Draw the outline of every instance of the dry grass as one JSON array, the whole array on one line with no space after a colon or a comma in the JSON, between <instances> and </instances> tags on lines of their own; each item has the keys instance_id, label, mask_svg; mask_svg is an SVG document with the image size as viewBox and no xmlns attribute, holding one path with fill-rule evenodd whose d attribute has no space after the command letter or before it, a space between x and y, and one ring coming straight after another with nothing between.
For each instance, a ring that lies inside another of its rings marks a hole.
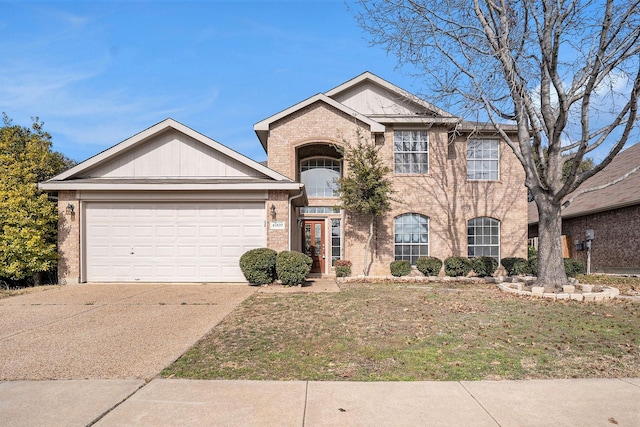
<instances>
[{"instance_id":1,"label":"dry grass","mask_svg":"<svg viewBox=\"0 0 640 427\"><path fill-rule=\"evenodd\" d=\"M163 376L207 379L336 380L378 381L385 380L456 380L607 377L640 377L640 304L632 301L613 301L602 303L565 302L523 298L501 293L492 285L450 285L348 284L338 294L257 294L246 301L188 352L163 372Z\"/></svg>"},{"instance_id":2,"label":"dry grass","mask_svg":"<svg viewBox=\"0 0 640 427\"><path fill-rule=\"evenodd\" d=\"M6 298L19 295L47 290L57 287L59 285L41 285L43 286L25 287L27 288L10 289L0 288L0 299Z\"/></svg>"},{"instance_id":3,"label":"dry grass","mask_svg":"<svg viewBox=\"0 0 640 427\"><path fill-rule=\"evenodd\" d=\"M620 291L621 295L632 296L640 296L640 277L629 277L599 274L593 274L591 275L579 275L577 278L580 283L584 283L598 285L612 286L618 288Z\"/></svg>"}]
</instances>

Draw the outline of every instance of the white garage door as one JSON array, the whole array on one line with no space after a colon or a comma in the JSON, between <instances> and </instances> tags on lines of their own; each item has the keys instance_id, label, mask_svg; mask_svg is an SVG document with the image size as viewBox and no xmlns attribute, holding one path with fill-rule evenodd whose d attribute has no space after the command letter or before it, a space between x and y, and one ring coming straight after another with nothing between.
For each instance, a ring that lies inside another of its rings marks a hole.
<instances>
[{"instance_id":1,"label":"white garage door","mask_svg":"<svg viewBox=\"0 0 640 427\"><path fill-rule=\"evenodd\" d=\"M86 279L90 282L239 282L245 281L238 264L240 256L247 250L266 246L264 202L232 203L92 203L86 204Z\"/></svg>"}]
</instances>

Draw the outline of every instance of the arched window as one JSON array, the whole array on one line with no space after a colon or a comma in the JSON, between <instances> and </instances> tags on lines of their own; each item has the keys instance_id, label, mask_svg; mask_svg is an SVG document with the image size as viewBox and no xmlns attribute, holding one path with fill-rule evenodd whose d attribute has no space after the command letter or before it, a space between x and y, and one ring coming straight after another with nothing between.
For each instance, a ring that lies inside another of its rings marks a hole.
<instances>
[{"instance_id":1,"label":"arched window","mask_svg":"<svg viewBox=\"0 0 640 427\"><path fill-rule=\"evenodd\" d=\"M307 159L302 161L300 171L301 181L305 186L308 197L336 197L334 192L337 188L335 181L341 177L341 161L330 158L318 158Z\"/></svg>"},{"instance_id":2,"label":"arched window","mask_svg":"<svg viewBox=\"0 0 640 427\"><path fill-rule=\"evenodd\" d=\"M409 213L398 216L394 220L394 246L395 260L409 260L413 266L419 257L429 255L429 217L414 213Z\"/></svg>"},{"instance_id":3,"label":"arched window","mask_svg":"<svg viewBox=\"0 0 640 427\"><path fill-rule=\"evenodd\" d=\"M468 258L484 256L492 257L500 261L500 221L487 217L479 217L468 220Z\"/></svg>"}]
</instances>

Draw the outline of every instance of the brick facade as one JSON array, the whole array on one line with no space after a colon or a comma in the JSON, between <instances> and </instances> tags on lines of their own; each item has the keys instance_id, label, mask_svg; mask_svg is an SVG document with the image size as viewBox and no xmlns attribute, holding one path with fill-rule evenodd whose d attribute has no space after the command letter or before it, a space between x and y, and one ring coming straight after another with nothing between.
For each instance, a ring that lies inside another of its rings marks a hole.
<instances>
[{"instance_id":1,"label":"brick facade","mask_svg":"<svg viewBox=\"0 0 640 427\"><path fill-rule=\"evenodd\" d=\"M279 252L289 249L289 242L290 216L288 210L288 193L283 191L269 191L269 197L266 203L267 219L266 217L267 231L267 247L271 248ZM284 229L271 229L271 225L273 221L285 221ZM272 211L272 205L276 209Z\"/></svg>"},{"instance_id":2,"label":"brick facade","mask_svg":"<svg viewBox=\"0 0 640 427\"><path fill-rule=\"evenodd\" d=\"M575 240L584 241L585 231L593 228L595 235L592 243L591 260L591 273L621 273L640 274L640 253L637 249L640 241L640 204L572 218L563 219L562 229L570 244L574 245ZM571 256L581 261L586 265L587 249L576 251L574 246L571 250Z\"/></svg>"},{"instance_id":3,"label":"brick facade","mask_svg":"<svg viewBox=\"0 0 640 427\"><path fill-rule=\"evenodd\" d=\"M393 220L396 216L406 213L418 213L429 217L430 255L443 259L452 255L467 256L467 221L476 217L491 217L500 220L501 248L500 257L526 256L527 220L526 192L523 169L509 148L503 143L500 147L500 179L496 181L466 181L466 136L461 136L450 145L446 127L418 124L411 127L404 125L402 129L429 130L429 173L424 175L391 175L398 202L393 204L391 211L376 222L376 233L372 242L373 258L370 275L389 275L389 263L394 260ZM394 125L388 125L384 137L372 135L367 126L347 114L319 101L272 124L268 142L268 166L286 176L297 180L300 159L297 155L298 149L309 144L326 144L343 145L345 141L355 142L358 134L370 141L375 140L380 147L380 154L393 171L393 157ZM368 218L343 213L343 258L352 260L354 274L360 274L364 261L364 250L368 229ZM330 206L339 204L337 199L316 199L309 197L309 206ZM295 240L293 249L301 250ZM347 172L343 164L343 175Z\"/></svg>"}]
</instances>

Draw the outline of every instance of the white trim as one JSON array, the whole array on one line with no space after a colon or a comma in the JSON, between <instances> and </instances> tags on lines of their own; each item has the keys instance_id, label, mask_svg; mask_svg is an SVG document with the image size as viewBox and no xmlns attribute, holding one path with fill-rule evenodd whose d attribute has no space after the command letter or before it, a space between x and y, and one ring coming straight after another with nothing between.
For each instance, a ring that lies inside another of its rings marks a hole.
<instances>
[{"instance_id":1,"label":"white trim","mask_svg":"<svg viewBox=\"0 0 640 427\"><path fill-rule=\"evenodd\" d=\"M156 191L152 192L130 191L86 191L78 192L77 199L83 201L96 201L115 202L119 201L142 202L198 202L221 201L225 202L236 201L263 201L268 200L268 191L237 192L213 192L209 191L203 192L196 192L178 191L168 192Z\"/></svg>"},{"instance_id":2,"label":"white trim","mask_svg":"<svg viewBox=\"0 0 640 427\"><path fill-rule=\"evenodd\" d=\"M79 283L86 283L86 271L87 273L86 256L85 252L86 250L86 205L83 201L79 200L80 223L79 224ZM79 194L77 194L75 198L79 198Z\"/></svg>"},{"instance_id":3,"label":"white trim","mask_svg":"<svg viewBox=\"0 0 640 427\"><path fill-rule=\"evenodd\" d=\"M302 184L290 181L286 182L236 183L217 183L213 184L201 183L191 183L187 181L184 183L173 183L169 184L160 182L156 183L115 183L111 180L103 183L99 182L80 182L71 180L69 181L48 181L39 184L39 188L46 191L73 190L105 190L112 191L117 190L158 191L162 190L171 191L200 190L216 191L265 190L299 190L302 186Z\"/></svg>"}]
</instances>

